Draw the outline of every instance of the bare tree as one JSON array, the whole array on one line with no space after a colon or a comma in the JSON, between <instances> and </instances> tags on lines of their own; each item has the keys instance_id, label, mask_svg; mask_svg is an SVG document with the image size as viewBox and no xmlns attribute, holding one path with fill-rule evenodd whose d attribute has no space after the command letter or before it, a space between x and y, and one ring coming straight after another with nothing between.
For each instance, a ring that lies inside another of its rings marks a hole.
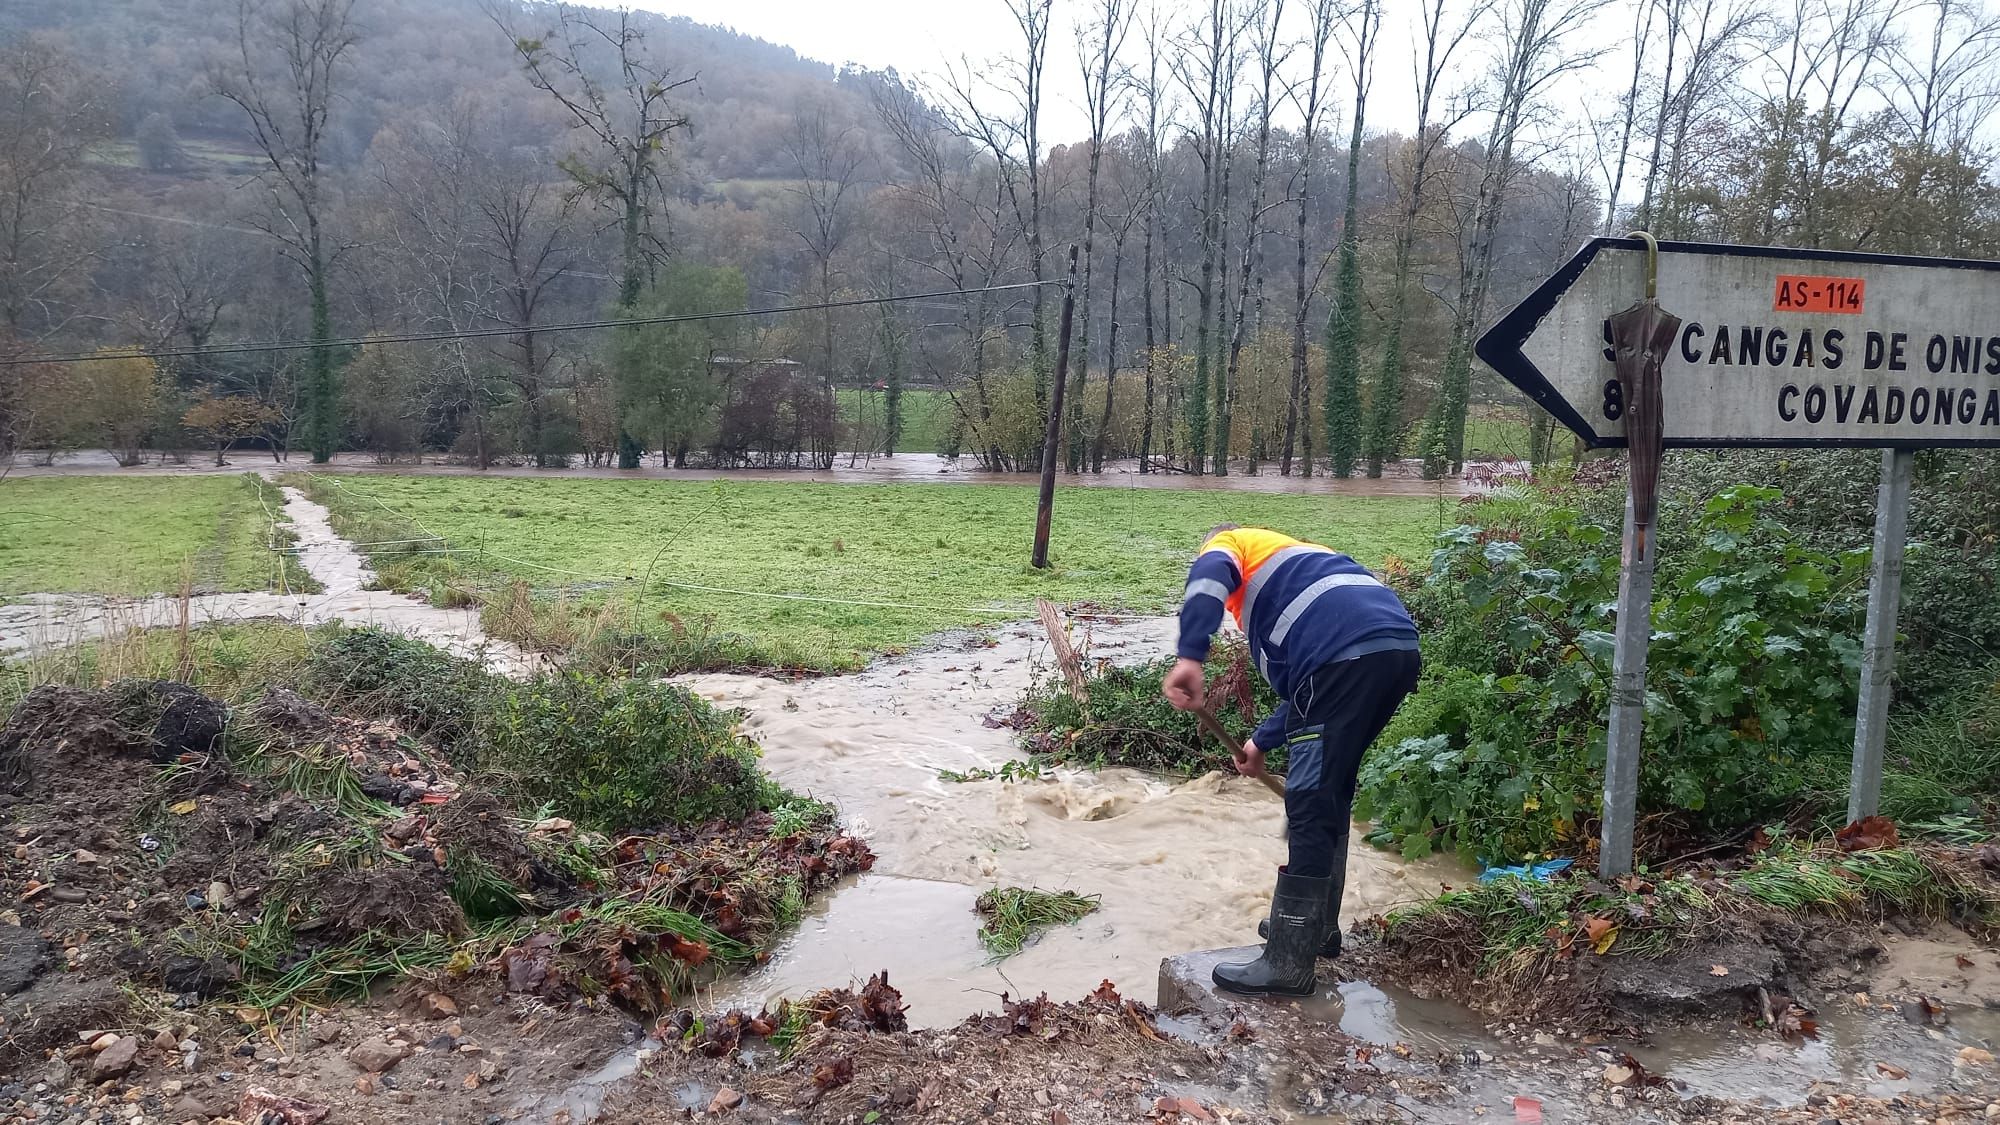
<instances>
[{"instance_id":1,"label":"bare tree","mask_svg":"<svg viewBox=\"0 0 2000 1125\"><path fill-rule=\"evenodd\" d=\"M1623 191L1641 93L1645 65L1652 36L1653 20L1659 4L1654 0L1637 0L1632 9L1633 20L1631 37L1632 65L1630 81L1620 104L1622 120L1618 127L1615 155L1603 170L1607 186L1605 213L1601 230L1608 236L1616 224L1620 197ZM1600 158L1606 156L1602 143L1597 146ZM1671 44L1668 68L1671 73ZM1665 0L1671 4L1679 0Z\"/></svg>"},{"instance_id":2,"label":"bare tree","mask_svg":"<svg viewBox=\"0 0 2000 1125\"><path fill-rule=\"evenodd\" d=\"M1196 219L1199 266L1195 283L1197 303L1194 382L1185 401L1189 433L1188 466L1194 472L1206 471L1207 463L1213 326L1216 312L1217 266L1222 254L1222 223L1227 204L1227 179L1231 155L1229 101L1234 87L1239 23L1232 0L1207 0L1201 15L1181 46L1173 65L1176 77L1196 106L1199 117L1187 130L1203 172Z\"/></svg>"},{"instance_id":3,"label":"bare tree","mask_svg":"<svg viewBox=\"0 0 2000 1125\"><path fill-rule=\"evenodd\" d=\"M1574 46L1591 19L1609 0L1505 0L1500 10L1497 104L1486 144L1477 201L1472 214L1466 273L1457 299L1450 346L1424 436L1425 475L1431 479L1461 468L1474 334L1483 319L1495 255L1495 236L1517 166L1516 149L1528 112L1558 77L1589 65L1598 52Z\"/></svg>"},{"instance_id":4,"label":"bare tree","mask_svg":"<svg viewBox=\"0 0 2000 1125\"><path fill-rule=\"evenodd\" d=\"M1367 477L1379 479L1402 434L1403 336L1407 323L1418 223L1452 133L1467 111L1465 105L1450 106L1445 82L1455 69L1454 59L1488 11L1488 0L1476 0L1455 17L1448 16L1448 0L1425 0L1420 11L1422 47L1413 67L1418 107L1416 127L1404 149L1406 174L1395 237L1392 289L1363 451Z\"/></svg>"},{"instance_id":5,"label":"bare tree","mask_svg":"<svg viewBox=\"0 0 2000 1125\"><path fill-rule=\"evenodd\" d=\"M1117 59L1131 28L1132 10L1127 0L1097 0L1089 36L1079 35L1077 46L1090 129L1082 253L1081 317L1075 347L1078 360L1074 379L1068 393L1069 411L1066 447L1068 471L1080 471L1088 438L1084 433L1084 398L1090 355L1091 296L1094 260L1094 237L1098 223L1100 171L1108 132L1127 87L1117 73ZM1102 443L1090 443L1100 450Z\"/></svg>"},{"instance_id":6,"label":"bare tree","mask_svg":"<svg viewBox=\"0 0 2000 1125\"><path fill-rule=\"evenodd\" d=\"M469 200L475 218L474 244L493 280L479 290L490 294L490 304L478 310L485 318L516 330L509 342L512 379L522 415L523 444L533 455L538 468L553 464L549 440L550 369L555 357L552 347L543 346L536 330L552 291L569 276L575 264L577 196L558 190L541 175L534 157L498 143L480 148L475 141L469 153L475 176L470 185Z\"/></svg>"},{"instance_id":7,"label":"bare tree","mask_svg":"<svg viewBox=\"0 0 2000 1125\"><path fill-rule=\"evenodd\" d=\"M675 107L675 93L696 80L694 75L678 77L654 57L630 9L611 14L557 0L547 8L556 23L539 36L519 34L499 7L491 10L492 18L510 38L531 84L554 99L586 139L585 150L562 159L561 167L578 188L616 211L621 237L620 309L633 310L665 250L665 241L655 229L659 200L665 193L662 171L673 134L690 123ZM619 468L638 468L639 444L620 429ZM599 81L600 66L615 73L615 86Z\"/></svg>"},{"instance_id":8,"label":"bare tree","mask_svg":"<svg viewBox=\"0 0 2000 1125\"><path fill-rule=\"evenodd\" d=\"M1004 170L995 162L989 166L972 156L940 123L917 94L901 84L884 84L873 89L876 114L896 143L913 176L884 195L897 215L908 214L912 220L901 227L921 232L921 248L899 252L902 260L915 265L952 289L971 292L959 302L960 347L932 367L951 400L957 426L976 436L979 455L989 469L1005 469L1005 453L990 438L995 396L988 379L988 351L996 333L990 295L981 291L1000 280L1019 234L1018 227L1001 222L1005 205ZM963 372L971 384L971 402L962 397L956 381Z\"/></svg>"},{"instance_id":9,"label":"bare tree","mask_svg":"<svg viewBox=\"0 0 2000 1125\"><path fill-rule=\"evenodd\" d=\"M1160 21L1157 0L1149 9L1146 31L1147 71L1141 91L1146 105L1147 120L1144 137L1145 201L1142 266L1144 294L1143 324L1145 345L1143 418L1139 450L1139 473L1150 473L1156 411L1157 346L1154 293L1158 272L1155 266L1155 242L1162 218L1161 138L1160 134L1163 91L1160 75Z\"/></svg>"},{"instance_id":10,"label":"bare tree","mask_svg":"<svg viewBox=\"0 0 2000 1125\"><path fill-rule=\"evenodd\" d=\"M834 260L850 237L854 224L853 197L866 151L854 129L832 122L824 105L797 108L784 146L799 179L789 190L800 203L789 226L812 261L819 303L829 303L834 295ZM835 374L833 309L823 309L821 317L822 339L821 373L824 385L831 392Z\"/></svg>"},{"instance_id":11,"label":"bare tree","mask_svg":"<svg viewBox=\"0 0 2000 1125\"><path fill-rule=\"evenodd\" d=\"M1044 90L1044 74L1051 34L1052 0L1006 0L1007 8L1021 34L1021 55L996 67L981 67L965 59L950 77L946 91L952 122L961 135L985 148L997 166L1000 193L1004 195L1025 238L1028 265L1034 282L1045 282L1044 239L1045 170L1040 132ZM1051 372L1047 334L1047 301L1042 284L1032 289L1031 362L1037 406L1046 412ZM981 91L993 87L1009 104L998 112L982 104ZM1038 464L1040 455L1027 459Z\"/></svg>"},{"instance_id":12,"label":"bare tree","mask_svg":"<svg viewBox=\"0 0 2000 1125\"><path fill-rule=\"evenodd\" d=\"M108 134L111 124L110 91L56 39L37 35L24 35L0 44L0 333L35 340L62 329L72 316L65 297L93 256L84 239L83 215L74 204L92 146Z\"/></svg>"},{"instance_id":13,"label":"bare tree","mask_svg":"<svg viewBox=\"0 0 2000 1125\"><path fill-rule=\"evenodd\" d=\"M343 60L357 43L352 0L285 0L269 5L239 0L237 27L238 58L231 68L217 67L212 76L214 91L244 111L267 169L272 206L266 228L307 281L313 343L305 390L305 438L315 464L329 461L339 439L338 397L333 367L329 277L341 248L328 245L322 163Z\"/></svg>"},{"instance_id":14,"label":"bare tree","mask_svg":"<svg viewBox=\"0 0 2000 1125\"><path fill-rule=\"evenodd\" d=\"M1237 292L1231 317L1221 381L1217 387L1216 456L1213 471L1218 475L1227 475L1234 407L1241 392L1237 377L1247 329L1254 272L1259 304L1262 298L1262 250L1266 216L1265 193L1274 105L1274 89L1284 56L1279 40L1285 0L1256 0L1248 14L1248 23L1259 31L1254 46L1260 79L1255 114L1257 124L1249 202L1247 208ZM1254 474L1257 458L1253 451L1250 469ZM1253 424L1253 449L1258 435Z\"/></svg>"},{"instance_id":15,"label":"bare tree","mask_svg":"<svg viewBox=\"0 0 2000 1125\"><path fill-rule=\"evenodd\" d=\"M1375 50L1381 23L1381 10L1376 0L1364 0L1345 22L1348 33L1341 46L1347 55L1354 95L1335 300L1328 324L1326 416L1328 468L1334 477L1350 477L1362 451L1362 408L1360 398L1360 317L1363 309L1359 256L1359 173L1368 95L1372 81Z\"/></svg>"},{"instance_id":16,"label":"bare tree","mask_svg":"<svg viewBox=\"0 0 2000 1125\"><path fill-rule=\"evenodd\" d=\"M1309 219L1312 205L1313 175L1318 157L1318 135L1327 87L1326 65L1329 45L1341 15L1342 0L1311 0L1308 10L1309 30L1305 45L1310 60L1303 99L1295 86L1289 91L1302 116L1297 167L1291 193L1296 203L1294 295L1291 367L1280 459L1280 475L1290 475L1298 443L1300 412L1310 410L1311 386L1307 360L1308 348L1307 320L1312 288L1316 287L1317 277L1308 285ZM1305 428L1301 474L1310 477L1314 469L1310 424ZM1364 4L1375 6L1378 0L1363 0ZM1354 177L1354 168L1349 168L1350 182Z\"/></svg>"}]
</instances>

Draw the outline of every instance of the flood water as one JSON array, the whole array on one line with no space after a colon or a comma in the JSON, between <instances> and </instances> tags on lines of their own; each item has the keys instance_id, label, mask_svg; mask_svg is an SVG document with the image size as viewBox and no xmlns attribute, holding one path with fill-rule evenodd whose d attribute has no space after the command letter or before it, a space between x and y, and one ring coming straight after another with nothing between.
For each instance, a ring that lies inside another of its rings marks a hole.
<instances>
[{"instance_id":1,"label":"flood water","mask_svg":"<svg viewBox=\"0 0 2000 1125\"><path fill-rule=\"evenodd\" d=\"M687 684L719 704L746 709L746 732L763 744L767 767L780 782L833 803L880 856L874 871L825 899L763 969L713 999L744 1007L888 971L919 1027L947 1024L996 1007L999 992L1077 999L1108 978L1129 995L1150 996L1164 956L1254 940L1255 925L1267 910L1276 865L1283 860L1282 801L1256 782L1217 773L1184 782L1125 770L1057 770L1040 780L957 783L940 780L938 770L992 769L1019 755L1016 732L987 726L985 716L1013 708L1046 653L1039 627L1003 628L994 647L960 644L880 663L858 674L797 682L738 675L692 677ZM1101 908L1077 925L1057 928L1019 954L995 965L978 942L974 898L997 885L1101 895ZM1437 891L1441 882L1462 882L1466 873L1441 860L1415 865L1358 843L1351 856L1345 916L1354 920ZM1153 619L1095 627L1089 650L1096 656L1136 661L1171 652L1172 621Z\"/></svg>"},{"instance_id":2,"label":"flood water","mask_svg":"<svg viewBox=\"0 0 2000 1125\"><path fill-rule=\"evenodd\" d=\"M839 457L831 469L666 469L654 455L635 471L579 465L566 469L537 469L531 466L499 465L483 470L460 464L405 462L385 464L366 454L342 453L325 465L279 464L245 453L223 468L197 457L184 464L157 464L122 469L108 454L88 451L62 455L53 465L42 466L17 457L8 474L17 477L84 475L197 475L250 471L269 472L308 468L316 472L539 477L553 479L727 480L851 484L929 483L1033 486L1035 473L985 472L972 457L947 458L934 454L899 454L894 457ZM1059 474L1057 483L1064 487L1188 490L1458 499L1471 489L1462 479L1422 480L1419 461L1393 463L1379 479L1281 476L1274 465L1265 465L1253 476L1237 465L1229 476L1137 472L1137 461L1107 461L1104 473Z\"/></svg>"}]
</instances>

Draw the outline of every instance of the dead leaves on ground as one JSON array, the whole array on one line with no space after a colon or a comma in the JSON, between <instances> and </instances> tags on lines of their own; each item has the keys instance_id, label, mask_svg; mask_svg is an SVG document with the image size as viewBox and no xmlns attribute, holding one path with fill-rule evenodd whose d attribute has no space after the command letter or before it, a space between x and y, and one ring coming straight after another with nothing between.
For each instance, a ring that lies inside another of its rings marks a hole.
<instances>
[{"instance_id":1,"label":"dead leaves on ground","mask_svg":"<svg viewBox=\"0 0 2000 1125\"><path fill-rule=\"evenodd\" d=\"M1886 817L1875 814L1846 825L1835 834L1836 843L1843 852L1871 851L1898 846L1900 841L1896 824Z\"/></svg>"},{"instance_id":2,"label":"dead leaves on ground","mask_svg":"<svg viewBox=\"0 0 2000 1125\"><path fill-rule=\"evenodd\" d=\"M1759 1009L1758 1018L1760 1024L1776 1031L1788 1042L1797 1045L1808 1039L1818 1039L1818 1023L1814 1012L1796 1003L1790 996L1760 988L1758 992Z\"/></svg>"}]
</instances>

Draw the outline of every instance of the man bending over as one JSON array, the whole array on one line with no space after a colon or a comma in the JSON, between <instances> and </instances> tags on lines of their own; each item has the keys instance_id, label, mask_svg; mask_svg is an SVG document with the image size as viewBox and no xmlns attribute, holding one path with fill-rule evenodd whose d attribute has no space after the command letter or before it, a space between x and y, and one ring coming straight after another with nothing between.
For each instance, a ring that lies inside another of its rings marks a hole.
<instances>
[{"instance_id":1,"label":"man bending over","mask_svg":"<svg viewBox=\"0 0 2000 1125\"><path fill-rule=\"evenodd\" d=\"M1179 619L1178 659L1162 681L1163 696L1177 709L1193 710L1204 706L1204 664L1226 608L1247 638L1252 661L1282 701L1234 756L1239 773L1261 775L1267 750L1283 742L1289 754L1285 796L1290 862L1278 869L1271 913L1259 932L1267 939L1262 955L1252 962L1218 965L1212 974L1218 987L1241 994L1307 995L1315 991L1315 956L1337 956L1340 947L1339 906L1343 891L1353 797L1361 758L1417 683L1421 664L1416 627L1396 594L1347 555L1271 531L1224 524L1211 532L1190 569Z\"/></svg>"}]
</instances>

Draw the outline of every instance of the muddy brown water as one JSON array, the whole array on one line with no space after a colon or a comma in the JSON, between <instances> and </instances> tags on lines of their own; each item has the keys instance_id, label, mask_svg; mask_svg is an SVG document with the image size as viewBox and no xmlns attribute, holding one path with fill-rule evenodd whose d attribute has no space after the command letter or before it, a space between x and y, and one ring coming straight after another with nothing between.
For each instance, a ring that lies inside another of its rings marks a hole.
<instances>
[{"instance_id":1,"label":"muddy brown water","mask_svg":"<svg viewBox=\"0 0 2000 1125\"><path fill-rule=\"evenodd\" d=\"M551 470L499 464L483 471L466 465L434 463L381 463L366 454L342 453L325 465L310 467L316 472L539 477L554 479L746 480L846 484L933 483L1029 486L1036 480L1033 473L988 472L979 468L974 458L947 458L932 454L900 454L892 458L840 456L832 469L663 469L655 456L635 470L583 466ZM1105 473L1062 474L1058 479L1064 487L1088 487L1437 498L1458 499L1472 488L1463 479L1423 480L1420 461L1392 462L1381 479L1281 476L1272 465L1251 476L1240 465L1228 476L1137 472L1137 461L1107 461ZM223 467L195 459L185 464L155 463L124 469L106 454L93 451L61 455L53 465L39 465L18 457L6 472L13 477L104 475L139 476L292 471L293 465L262 461L247 455Z\"/></svg>"},{"instance_id":2,"label":"muddy brown water","mask_svg":"<svg viewBox=\"0 0 2000 1125\"><path fill-rule=\"evenodd\" d=\"M1216 773L1185 781L1123 769L1057 770L1038 780L957 783L941 780L938 771L997 767L1019 756L1017 733L987 725L986 715L1012 709L1046 657L1046 640L1034 626L1001 629L991 648L975 641L878 663L858 674L796 682L733 674L691 677L687 685L715 702L747 711L745 730L763 745L767 769L784 784L833 803L881 857L873 872L821 901L760 972L725 987L713 1000L742 1007L888 971L917 1026L941 1026L996 1007L999 992L1077 998L1108 978L1130 995L1151 996L1161 958L1189 950L1243 944L1266 911L1276 866L1283 858L1281 801L1255 782ZM994 965L978 941L974 899L996 885L1101 895L1101 909L1074 926L1055 928L1020 954ZM1366 917L1464 880L1467 873L1444 860L1414 864L1357 843L1350 860L1346 917ZM1136 661L1171 652L1172 620L1151 619L1096 626L1088 644L1094 656Z\"/></svg>"}]
</instances>

